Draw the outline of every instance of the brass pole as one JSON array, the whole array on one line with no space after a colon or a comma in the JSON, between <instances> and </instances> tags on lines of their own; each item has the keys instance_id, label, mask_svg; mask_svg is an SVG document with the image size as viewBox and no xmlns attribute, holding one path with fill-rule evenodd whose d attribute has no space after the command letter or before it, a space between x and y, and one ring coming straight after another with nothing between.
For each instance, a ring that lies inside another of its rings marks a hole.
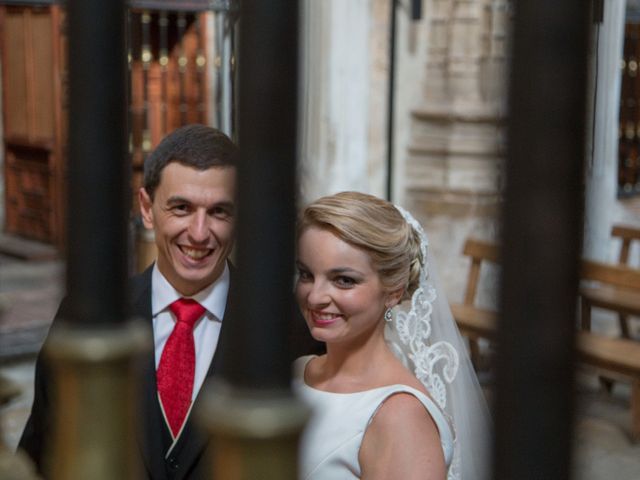
<instances>
[{"instance_id":1,"label":"brass pole","mask_svg":"<svg viewBox=\"0 0 640 480\"><path fill-rule=\"evenodd\" d=\"M198 413L200 421L212 435L212 441L207 452L212 467L211 478L230 480L251 480L255 479L276 480L296 479L298 466L297 457L300 434L308 416L308 411L302 404L290 396L285 394L275 395L271 392L258 393L230 387L222 383L216 383L207 393L203 407Z\"/></svg>"},{"instance_id":2,"label":"brass pole","mask_svg":"<svg viewBox=\"0 0 640 480\"><path fill-rule=\"evenodd\" d=\"M51 405L52 435L46 449L43 468L49 480L103 480L140 478L133 454L139 450L135 444L136 367L138 356L149 342L148 329L129 321L126 305L127 279L127 221L130 202L128 157L127 153L125 0L69 0L67 4L69 49L69 141L67 297L64 308L53 325L45 346L45 359L52 374Z\"/></svg>"},{"instance_id":3,"label":"brass pole","mask_svg":"<svg viewBox=\"0 0 640 480\"><path fill-rule=\"evenodd\" d=\"M49 458L45 460L45 470L53 480L91 480L140 479L140 468L137 464L135 430L138 415L135 407L137 403L137 378L135 366L139 353L149 346L147 330L142 324L130 323L123 327L92 329L60 328L49 336L45 352L51 364L55 378L53 441L50 447Z\"/></svg>"}]
</instances>

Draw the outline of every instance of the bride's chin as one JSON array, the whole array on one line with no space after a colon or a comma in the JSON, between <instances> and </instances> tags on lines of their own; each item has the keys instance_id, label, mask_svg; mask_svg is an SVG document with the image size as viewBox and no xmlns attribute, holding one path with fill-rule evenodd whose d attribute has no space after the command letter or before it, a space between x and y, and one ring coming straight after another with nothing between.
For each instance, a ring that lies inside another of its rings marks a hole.
<instances>
[{"instance_id":1,"label":"bride's chin","mask_svg":"<svg viewBox=\"0 0 640 480\"><path fill-rule=\"evenodd\" d=\"M322 330L324 329L313 328L314 327L310 328L310 333L313 339L324 343L331 340L330 336L326 335L326 331Z\"/></svg>"}]
</instances>

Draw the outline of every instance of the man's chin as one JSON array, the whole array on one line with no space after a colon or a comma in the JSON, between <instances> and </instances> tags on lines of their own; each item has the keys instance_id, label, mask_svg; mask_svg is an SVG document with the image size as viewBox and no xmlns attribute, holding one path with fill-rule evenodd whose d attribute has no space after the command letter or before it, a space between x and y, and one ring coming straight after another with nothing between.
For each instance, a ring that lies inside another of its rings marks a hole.
<instances>
[{"instance_id":1,"label":"man's chin","mask_svg":"<svg viewBox=\"0 0 640 480\"><path fill-rule=\"evenodd\" d=\"M223 269L219 269L219 272L215 271L218 270L212 266L204 266L200 268L195 268L183 269L179 273L184 283L206 286L216 281Z\"/></svg>"}]
</instances>

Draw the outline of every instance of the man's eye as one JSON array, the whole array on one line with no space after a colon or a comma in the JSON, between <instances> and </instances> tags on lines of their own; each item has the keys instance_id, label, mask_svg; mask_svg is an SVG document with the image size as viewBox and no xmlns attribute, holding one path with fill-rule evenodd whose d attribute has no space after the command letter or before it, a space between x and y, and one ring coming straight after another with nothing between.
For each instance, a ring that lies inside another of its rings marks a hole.
<instances>
[{"instance_id":1,"label":"man's eye","mask_svg":"<svg viewBox=\"0 0 640 480\"><path fill-rule=\"evenodd\" d=\"M186 204L177 204L173 206L172 205L171 209L174 213L181 214L187 213L189 210L189 206Z\"/></svg>"},{"instance_id":2,"label":"man's eye","mask_svg":"<svg viewBox=\"0 0 640 480\"><path fill-rule=\"evenodd\" d=\"M308 271L304 270L298 270L298 280L301 281L309 281L312 279L312 275Z\"/></svg>"},{"instance_id":3,"label":"man's eye","mask_svg":"<svg viewBox=\"0 0 640 480\"><path fill-rule=\"evenodd\" d=\"M215 207L210 210L210 214L215 217L218 218L225 219L231 216L231 213L229 209L222 207Z\"/></svg>"}]
</instances>

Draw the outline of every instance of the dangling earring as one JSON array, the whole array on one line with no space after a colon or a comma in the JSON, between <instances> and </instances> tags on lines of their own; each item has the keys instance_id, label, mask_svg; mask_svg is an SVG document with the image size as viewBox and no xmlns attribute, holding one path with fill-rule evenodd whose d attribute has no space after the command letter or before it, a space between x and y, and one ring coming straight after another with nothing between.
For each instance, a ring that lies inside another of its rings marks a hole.
<instances>
[{"instance_id":1,"label":"dangling earring","mask_svg":"<svg viewBox=\"0 0 640 480\"><path fill-rule=\"evenodd\" d=\"M387 308L387 309L384 314L384 318L386 322L392 322L393 318L392 316L392 312L391 308Z\"/></svg>"}]
</instances>

